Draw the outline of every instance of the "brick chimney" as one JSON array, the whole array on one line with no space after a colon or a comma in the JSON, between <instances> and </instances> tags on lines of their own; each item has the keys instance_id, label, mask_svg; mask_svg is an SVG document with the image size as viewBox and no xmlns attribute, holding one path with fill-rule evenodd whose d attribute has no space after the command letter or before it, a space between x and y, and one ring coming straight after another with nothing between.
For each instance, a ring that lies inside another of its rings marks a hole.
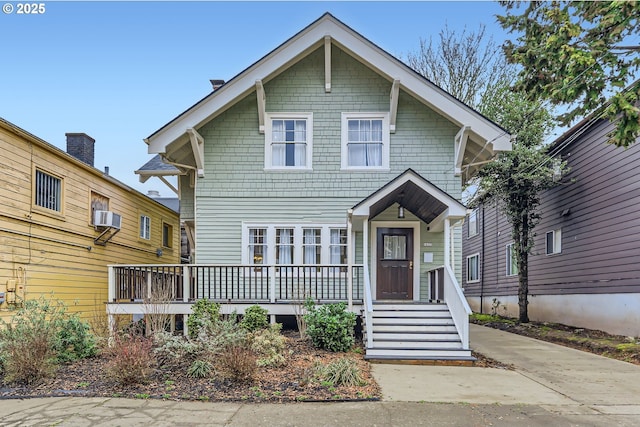
<instances>
[{"instance_id":1,"label":"brick chimney","mask_svg":"<svg viewBox=\"0 0 640 427\"><path fill-rule=\"evenodd\" d=\"M94 148L95 140L84 133L66 133L67 145L67 153L89 165L94 167Z\"/></svg>"}]
</instances>

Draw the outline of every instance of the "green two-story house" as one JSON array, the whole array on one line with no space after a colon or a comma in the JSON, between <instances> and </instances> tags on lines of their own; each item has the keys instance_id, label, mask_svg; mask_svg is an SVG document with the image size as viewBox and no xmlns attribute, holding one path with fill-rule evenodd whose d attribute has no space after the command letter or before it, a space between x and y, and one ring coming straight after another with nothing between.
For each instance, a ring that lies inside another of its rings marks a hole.
<instances>
[{"instance_id":1,"label":"green two-story house","mask_svg":"<svg viewBox=\"0 0 640 427\"><path fill-rule=\"evenodd\" d=\"M462 183L498 151L511 149L510 135L327 13L235 77L219 87L145 140L150 154L157 154L178 173L181 217L192 245L192 265L178 266L176 298L184 303L171 308L188 316L192 300L209 297L241 312L249 304L260 303L273 315L294 315L294 303L309 297L321 303L343 301L362 317L368 358L470 359L468 344L468 308L455 273L460 254L459 237L454 225L462 221L467 211L460 201ZM115 280L128 274L115 272L110 302L135 299L130 286ZM141 175L153 176L154 170L140 170Z\"/></svg>"}]
</instances>

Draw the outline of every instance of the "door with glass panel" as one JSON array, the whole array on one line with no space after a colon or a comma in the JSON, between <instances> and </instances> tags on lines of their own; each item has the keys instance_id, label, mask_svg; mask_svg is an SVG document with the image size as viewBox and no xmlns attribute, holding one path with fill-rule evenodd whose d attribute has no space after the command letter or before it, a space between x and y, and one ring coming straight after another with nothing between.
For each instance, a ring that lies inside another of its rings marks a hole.
<instances>
[{"instance_id":1,"label":"door with glass panel","mask_svg":"<svg viewBox=\"0 0 640 427\"><path fill-rule=\"evenodd\" d=\"M377 228L377 252L376 299L413 300L413 229L409 228Z\"/></svg>"}]
</instances>

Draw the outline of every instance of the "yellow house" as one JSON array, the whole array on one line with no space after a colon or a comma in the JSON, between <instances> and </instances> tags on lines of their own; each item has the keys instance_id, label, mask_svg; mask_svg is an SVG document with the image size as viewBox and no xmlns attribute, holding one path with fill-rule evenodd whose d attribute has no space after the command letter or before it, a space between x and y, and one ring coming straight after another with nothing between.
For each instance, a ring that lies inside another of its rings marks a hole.
<instances>
[{"instance_id":1,"label":"yellow house","mask_svg":"<svg viewBox=\"0 0 640 427\"><path fill-rule=\"evenodd\" d=\"M25 300L47 295L62 300L68 305L70 312L80 312L82 317L89 319L97 313L105 313L104 304L107 300L108 264L175 264L180 262L180 230L179 215L167 207L122 183L93 166L94 140L83 133L67 133L67 153L9 122L0 117L0 317L7 319Z\"/></svg>"}]
</instances>

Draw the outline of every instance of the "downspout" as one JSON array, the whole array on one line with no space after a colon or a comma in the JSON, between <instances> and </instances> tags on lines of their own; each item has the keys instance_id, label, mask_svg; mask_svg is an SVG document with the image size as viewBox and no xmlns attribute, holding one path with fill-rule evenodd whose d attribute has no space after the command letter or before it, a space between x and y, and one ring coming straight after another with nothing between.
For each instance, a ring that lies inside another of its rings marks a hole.
<instances>
[{"instance_id":1,"label":"downspout","mask_svg":"<svg viewBox=\"0 0 640 427\"><path fill-rule=\"evenodd\" d=\"M352 275L353 267L353 258L352 235L352 220L353 210L349 209L347 213L347 275L348 283L347 281L348 291L348 307L351 312L353 305L353 273Z\"/></svg>"},{"instance_id":2,"label":"downspout","mask_svg":"<svg viewBox=\"0 0 640 427\"><path fill-rule=\"evenodd\" d=\"M480 313L483 314L484 298L484 289L485 255L486 255L485 248L485 207L483 202L481 205L482 210L481 221L482 221L481 228L481 260L480 283L481 288L480 291Z\"/></svg>"}]
</instances>

